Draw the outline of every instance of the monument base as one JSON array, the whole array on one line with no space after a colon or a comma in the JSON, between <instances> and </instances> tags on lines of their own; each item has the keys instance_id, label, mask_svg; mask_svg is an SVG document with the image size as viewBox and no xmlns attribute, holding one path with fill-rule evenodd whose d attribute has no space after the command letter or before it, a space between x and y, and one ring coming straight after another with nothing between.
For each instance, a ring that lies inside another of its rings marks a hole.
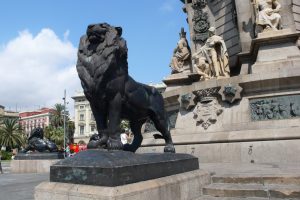
<instances>
[{"instance_id":1,"label":"monument base","mask_svg":"<svg viewBox=\"0 0 300 200\"><path fill-rule=\"evenodd\" d=\"M181 199L192 200L201 196L201 192L203 187L211 183L210 174L202 170L196 170L188 172L156 179L126 185L122 186L112 187L94 186L52 182L44 182L40 184L35 188L34 199L37 200L58 200L56 199L65 200L73 199L96 200L110 200L115 199L130 200L134 199L145 200L183 200Z\"/></svg>"},{"instance_id":2,"label":"monument base","mask_svg":"<svg viewBox=\"0 0 300 200\"><path fill-rule=\"evenodd\" d=\"M131 152L119 151L95 150L89 150L80 152L73 157L61 161L50 167L50 182L57 182L101 186L116 186L129 184L158 178L195 170L199 169L198 158L187 154L159 153L139 154L135 154Z\"/></svg>"},{"instance_id":3,"label":"monument base","mask_svg":"<svg viewBox=\"0 0 300 200\"><path fill-rule=\"evenodd\" d=\"M15 158L11 163L11 172L14 173L49 173L50 171L50 166L54 164L59 161L59 160L64 158L62 153L57 152L49 153L45 153L33 152L31 153L18 153Z\"/></svg>"}]
</instances>

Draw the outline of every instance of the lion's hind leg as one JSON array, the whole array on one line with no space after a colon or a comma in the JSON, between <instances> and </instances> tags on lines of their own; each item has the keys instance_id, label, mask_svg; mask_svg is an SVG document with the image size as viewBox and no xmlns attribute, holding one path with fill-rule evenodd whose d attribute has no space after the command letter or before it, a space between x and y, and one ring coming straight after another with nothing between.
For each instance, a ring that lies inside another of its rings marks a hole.
<instances>
[{"instance_id":1,"label":"lion's hind leg","mask_svg":"<svg viewBox=\"0 0 300 200\"><path fill-rule=\"evenodd\" d=\"M170 132L169 132L167 119L164 115L163 113L160 113L152 111L150 115L150 117L154 124L156 129L161 133L163 138L165 141L166 145L164 149L164 152L168 152L175 153L175 147L174 147Z\"/></svg>"},{"instance_id":2,"label":"lion's hind leg","mask_svg":"<svg viewBox=\"0 0 300 200\"><path fill-rule=\"evenodd\" d=\"M141 133L141 128L144 123L144 121L131 121L130 123L130 127L132 131L134 136L133 140L131 144L126 144L123 146L123 150L126 151L134 152L140 147L143 140L143 137Z\"/></svg>"}]
</instances>

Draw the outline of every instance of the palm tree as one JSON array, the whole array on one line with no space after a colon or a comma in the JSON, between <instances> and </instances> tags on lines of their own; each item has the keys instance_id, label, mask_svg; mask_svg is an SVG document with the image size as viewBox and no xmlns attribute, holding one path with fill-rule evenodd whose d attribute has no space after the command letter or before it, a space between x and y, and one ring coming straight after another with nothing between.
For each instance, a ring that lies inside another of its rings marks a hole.
<instances>
[{"instance_id":1,"label":"palm tree","mask_svg":"<svg viewBox=\"0 0 300 200\"><path fill-rule=\"evenodd\" d=\"M52 132L51 135L51 140L55 142L55 143L59 148L59 149L63 147L64 141L64 132L63 128L58 128L54 129L50 132Z\"/></svg>"},{"instance_id":2,"label":"palm tree","mask_svg":"<svg viewBox=\"0 0 300 200\"><path fill-rule=\"evenodd\" d=\"M67 143L74 143L74 136L75 128L75 124L74 122L69 120L68 122L67 120L67 134L66 139L67 137Z\"/></svg>"},{"instance_id":3,"label":"palm tree","mask_svg":"<svg viewBox=\"0 0 300 200\"><path fill-rule=\"evenodd\" d=\"M64 105L63 105L59 103L58 103L54 105L53 109L53 113L52 113L53 115L51 121L52 125L56 128L64 126L63 125L63 119Z\"/></svg>"},{"instance_id":4,"label":"palm tree","mask_svg":"<svg viewBox=\"0 0 300 200\"><path fill-rule=\"evenodd\" d=\"M18 123L18 119L12 119L6 118L8 119L4 119L2 124L0 127L0 146L4 146L10 149L11 149L18 146L18 147L22 146L25 142L24 138L22 134L22 130Z\"/></svg>"}]
</instances>

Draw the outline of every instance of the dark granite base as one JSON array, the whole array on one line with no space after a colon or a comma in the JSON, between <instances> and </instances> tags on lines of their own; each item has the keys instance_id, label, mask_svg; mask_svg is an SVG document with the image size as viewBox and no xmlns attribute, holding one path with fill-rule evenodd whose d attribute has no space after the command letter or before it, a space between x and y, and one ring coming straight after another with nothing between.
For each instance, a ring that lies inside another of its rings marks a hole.
<instances>
[{"instance_id":1,"label":"dark granite base","mask_svg":"<svg viewBox=\"0 0 300 200\"><path fill-rule=\"evenodd\" d=\"M57 152L52 152L50 153L46 152L42 153L38 152L32 152L28 153L18 153L15 157L14 159L17 160L46 160L59 159L63 159L64 157L63 153Z\"/></svg>"},{"instance_id":2,"label":"dark granite base","mask_svg":"<svg viewBox=\"0 0 300 200\"><path fill-rule=\"evenodd\" d=\"M130 152L120 151L88 150L87 151L83 151L75 155L74 157L63 160L50 167L50 182L58 182L78 184L104 186L116 186L139 182L186 172L199 169L198 158L187 154L158 153L148 154L135 154Z\"/></svg>"}]
</instances>

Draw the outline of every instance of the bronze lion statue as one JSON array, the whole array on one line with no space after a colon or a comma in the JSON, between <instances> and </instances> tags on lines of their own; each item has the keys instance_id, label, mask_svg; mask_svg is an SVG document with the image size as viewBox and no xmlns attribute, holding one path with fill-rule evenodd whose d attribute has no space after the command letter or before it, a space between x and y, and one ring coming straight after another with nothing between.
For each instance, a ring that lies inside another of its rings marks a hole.
<instances>
[{"instance_id":1,"label":"bronze lion statue","mask_svg":"<svg viewBox=\"0 0 300 200\"><path fill-rule=\"evenodd\" d=\"M168 125L168 121L164 109L164 103L161 95L155 88L137 82L128 75L127 48L126 42L122 37L122 27L113 27L106 23L101 24L92 24L87 27L86 35L81 37L78 52L77 70L85 95L89 102L97 125L98 134L93 136L88 144L88 148L105 148L111 150L122 150L135 152L141 145L143 138L141 132L141 128L148 118L152 120L156 128L161 134L159 138L164 138L166 145L163 151L168 152L175 152L175 150L169 130ZM130 127L134 135L132 144L123 145L120 139L120 135L121 131L120 127L121 119L128 119L130 122Z\"/></svg>"},{"instance_id":2,"label":"bronze lion statue","mask_svg":"<svg viewBox=\"0 0 300 200\"><path fill-rule=\"evenodd\" d=\"M55 143L45 138L44 140L44 132L42 128L38 127L36 128L35 128L31 131L31 135L28 139L28 143L27 147L23 150L20 152L25 153L26 153L29 151L34 151L43 152L47 151L52 152L57 152L58 150L58 149Z\"/></svg>"}]
</instances>

